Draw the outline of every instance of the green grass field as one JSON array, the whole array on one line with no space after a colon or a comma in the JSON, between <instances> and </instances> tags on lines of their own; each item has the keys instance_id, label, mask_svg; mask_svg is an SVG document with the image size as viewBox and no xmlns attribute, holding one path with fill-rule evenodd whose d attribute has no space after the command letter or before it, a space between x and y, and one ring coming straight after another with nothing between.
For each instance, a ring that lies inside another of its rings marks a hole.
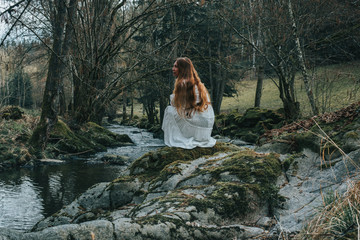
<instances>
[{"instance_id":1,"label":"green grass field","mask_svg":"<svg viewBox=\"0 0 360 240\"><path fill-rule=\"evenodd\" d=\"M317 101L320 113L328 112L332 112L349 105L360 100L360 61L322 67L309 71L313 79L313 89L314 95ZM254 106L254 102L256 86L256 78L251 79L248 77L239 81L236 85L237 95L233 97L224 97L221 108L221 112L228 112L236 110L242 113ZM279 96L279 91L274 82L278 81L276 76L271 79L265 76L261 102L261 108L274 109L282 108L282 102ZM303 117L307 117L311 115L311 108L305 90L302 76L298 74L295 81L295 90L297 99L300 103L301 112ZM139 102L134 105L134 115L143 116L142 106ZM130 108L128 108L128 114L130 114ZM121 107L118 112L121 113Z\"/></svg>"},{"instance_id":2,"label":"green grass field","mask_svg":"<svg viewBox=\"0 0 360 240\"><path fill-rule=\"evenodd\" d=\"M334 65L319 68L309 73L313 76L313 91L319 107L320 113L335 111L354 102L360 101L360 62L350 62L350 63ZM236 86L238 93L236 97L225 97L223 100L221 110L227 112L236 109L240 112L243 112L247 109L254 106L254 102L256 85L256 78L252 79L245 79L239 82ZM269 78L264 79L261 103L261 108L276 109L282 107L282 102L279 97L279 92L273 81L278 81L275 76L273 80ZM305 90L301 74L297 74L295 82L295 90L297 99L300 103L301 112L304 117L311 115L311 110Z\"/></svg>"}]
</instances>

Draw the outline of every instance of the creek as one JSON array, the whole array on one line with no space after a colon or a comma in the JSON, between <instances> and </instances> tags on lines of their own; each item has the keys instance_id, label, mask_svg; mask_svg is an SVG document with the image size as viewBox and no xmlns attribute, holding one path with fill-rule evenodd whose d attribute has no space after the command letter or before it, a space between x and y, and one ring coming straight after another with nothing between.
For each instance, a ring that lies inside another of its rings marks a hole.
<instances>
[{"instance_id":1,"label":"creek","mask_svg":"<svg viewBox=\"0 0 360 240\"><path fill-rule=\"evenodd\" d=\"M138 128L113 124L108 126L108 129L115 133L122 134L127 134L134 141L135 145L108 149L107 152L100 152L93 156L85 158L77 158L73 160L69 160L62 164L50 164L38 166L31 169L24 168L5 172L0 174L0 227L4 227L17 230L24 231L30 230L38 221L55 213L65 205L70 204L76 197L84 192L93 185L100 182L109 182L120 176L125 170L127 166L105 164L98 160L106 154L115 154L129 157L130 162L136 159L145 153L164 146L163 140L154 138L152 133L146 131Z\"/></svg>"}]
</instances>

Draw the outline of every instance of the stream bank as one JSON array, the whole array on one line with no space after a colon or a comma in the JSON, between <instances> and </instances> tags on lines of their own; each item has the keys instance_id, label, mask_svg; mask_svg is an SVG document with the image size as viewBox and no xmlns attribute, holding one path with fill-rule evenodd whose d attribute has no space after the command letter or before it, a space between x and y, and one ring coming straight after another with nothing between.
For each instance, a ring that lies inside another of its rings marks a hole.
<instances>
[{"instance_id":1,"label":"stream bank","mask_svg":"<svg viewBox=\"0 0 360 240\"><path fill-rule=\"evenodd\" d=\"M106 127L112 132L119 135L127 134L135 144L119 147L109 148L103 152L99 152L90 156L65 161L63 160L57 163L49 162L45 164L37 165L32 168L25 168L10 170L1 173L0 178L0 227L24 231L28 231L33 227L35 223L46 217L50 216L59 210L64 206L71 203L78 195L84 193L88 188L97 183L102 182L109 182L118 177L123 173L129 163L148 152L164 146L163 140L154 138L152 133L135 127L123 126L115 124ZM125 165L112 164L108 161L104 163L104 159L116 156L123 156L126 161Z\"/></svg>"},{"instance_id":2,"label":"stream bank","mask_svg":"<svg viewBox=\"0 0 360 240\"><path fill-rule=\"evenodd\" d=\"M317 214L321 215L326 199L341 199L356 186L359 180L360 146L360 122L359 117L360 103L338 112L328 115L298 123L268 132L261 136L259 141L262 145L253 150L239 147L230 144L218 143L213 149L199 149L187 150L165 147L148 153L137 159L122 176L111 181L95 185L57 213L37 223L31 232L23 233L2 229L2 236L6 239L41 239L45 236L49 239L86 239L92 237L96 239L240 239L313 239L315 233L307 232L306 226L309 220ZM342 229L342 236L349 238L357 233L356 215L341 214L335 217L347 224L331 228L324 219L325 232L316 238L334 236L328 239L336 239L338 229ZM349 146L342 155L332 151L342 142ZM351 201L357 212L360 205L358 199L346 199ZM320 135L323 129L327 129L328 135Z\"/></svg>"}]
</instances>

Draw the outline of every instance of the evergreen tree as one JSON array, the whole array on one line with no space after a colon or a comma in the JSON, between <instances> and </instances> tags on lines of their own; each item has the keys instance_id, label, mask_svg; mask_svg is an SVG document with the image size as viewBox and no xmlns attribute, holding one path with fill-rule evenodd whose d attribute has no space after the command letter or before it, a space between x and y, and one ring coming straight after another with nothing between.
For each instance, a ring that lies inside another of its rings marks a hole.
<instances>
[{"instance_id":1,"label":"evergreen tree","mask_svg":"<svg viewBox=\"0 0 360 240\"><path fill-rule=\"evenodd\" d=\"M32 87L29 75L22 70L24 69L19 69L14 72L14 74L10 77L9 82L9 105L16 105L21 107L30 108L32 107L33 101L31 93L32 91Z\"/></svg>"}]
</instances>

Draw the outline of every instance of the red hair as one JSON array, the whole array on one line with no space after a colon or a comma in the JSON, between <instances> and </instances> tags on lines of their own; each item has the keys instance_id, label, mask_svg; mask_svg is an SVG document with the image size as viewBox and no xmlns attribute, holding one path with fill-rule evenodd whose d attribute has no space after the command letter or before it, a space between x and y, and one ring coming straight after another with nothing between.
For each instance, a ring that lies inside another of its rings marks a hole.
<instances>
[{"instance_id":1,"label":"red hair","mask_svg":"<svg viewBox=\"0 0 360 240\"><path fill-rule=\"evenodd\" d=\"M178 68L178 75L175 83L175 87L173 92L174 96L173 104L176 108L179 115L190 117L195 111L202 112L207 109L210 104L210 100L208 98L208 92L206 88L199 78L198 74L189 58L185 57L176 59L176 63ZM199 96L199 101L200 102L196 103L196 99L195 87L196 85L198 90Z\"/></svg>"}]
</instances>

